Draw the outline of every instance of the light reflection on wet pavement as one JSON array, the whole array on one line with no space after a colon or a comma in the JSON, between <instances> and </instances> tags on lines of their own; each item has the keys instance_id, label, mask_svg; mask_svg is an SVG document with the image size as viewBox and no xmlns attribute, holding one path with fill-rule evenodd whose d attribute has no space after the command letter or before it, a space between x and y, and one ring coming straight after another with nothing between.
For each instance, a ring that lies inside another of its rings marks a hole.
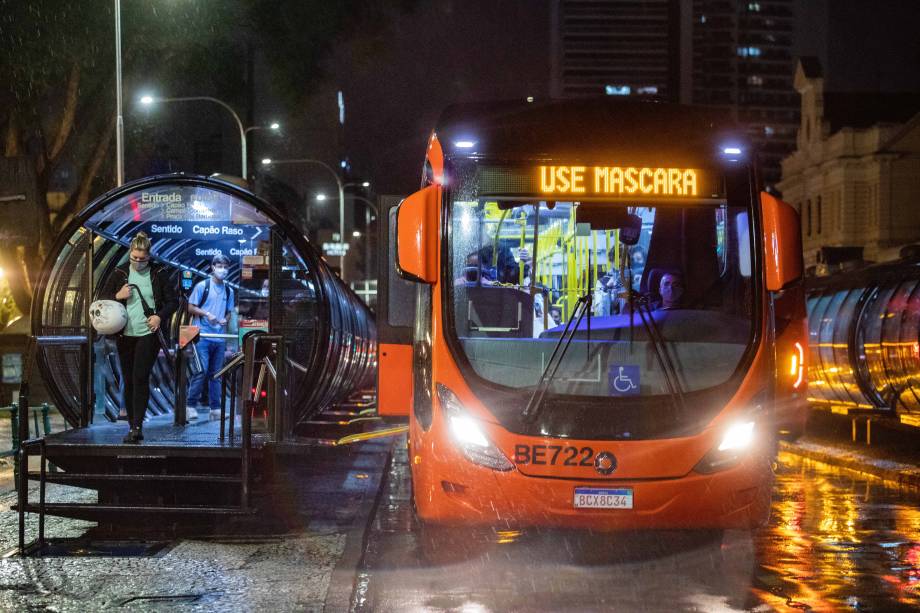
<instances>
[{"instance_id":1,"label":"light reflection on wet pavement","mask_svg":"<svg viewBox=\"0 0 920 613\"><path fill-rule=\"evenodd\" d=\"M411 508L408 470L404 456L397 452L371 534L354 604L359 611L410 611L433 610L467 611L610 610L634 611L837 610L880 611L917 610L920 606L920 498L884 482L785 453L780 454L770 525L758 531L727 531L722 538L684 533L623 533L608 535L543 530L507 531L461 529L434 531L418 529Z\"/></svg>"}]
</instances>

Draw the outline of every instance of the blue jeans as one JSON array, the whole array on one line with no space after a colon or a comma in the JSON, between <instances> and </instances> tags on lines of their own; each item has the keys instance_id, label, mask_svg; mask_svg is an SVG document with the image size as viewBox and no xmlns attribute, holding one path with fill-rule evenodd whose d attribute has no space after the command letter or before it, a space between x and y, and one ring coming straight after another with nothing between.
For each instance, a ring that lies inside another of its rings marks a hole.
<instances>
[{"instance_id":1,"label":"blue jeans","mask_svg":"<svg viewBox=\"0 0 920 613\"><path fill-rule=\"evenodd\" d=\"M208 381L208 396L210 409L220 409L221 401L221 381L213 379L213 375L224 366L226 344L224 340L214 339L202 339L197 342L196 348L203 370L191 380L187 402L188 406L195 406L200 403L205 377Z\"/></svg>"}]
</instances>

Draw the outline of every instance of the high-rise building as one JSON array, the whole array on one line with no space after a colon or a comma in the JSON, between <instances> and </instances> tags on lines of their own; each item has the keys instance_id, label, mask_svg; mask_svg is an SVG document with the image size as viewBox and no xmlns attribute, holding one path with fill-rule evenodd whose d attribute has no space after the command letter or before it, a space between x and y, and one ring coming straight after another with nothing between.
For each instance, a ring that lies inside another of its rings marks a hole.
<instances>
[{"instance_id":1,"label":"high-rise building","mask_svg":"<svg viewBox=\"0 0 920 613\"><path fill-rule=\"evenodd\" d=\"M584 0L557 0L554 6L553 93L559 97L610 95L648 95L672 102L682 102L722 108L748 130L759 151L765 185L773 185L780 177L780 160L794 148L799 106L792 82L795 64L792 52L794 26L793 0Z\"/></svg>"},{"instance_id":2,"label":"high-rise building","mask_svg":"<svg viewBox=\"0 0 920 613\"><path fill-rule=\"evenodd\" d=\"M792 0L693 0L693 42L692 99L694 104L723 108L738 122L746 127L759 152L763 182L771 187L780 179L780 160L794 149L799 107L793 83L795 60L792 53L795 18Z\"/></svg>"},{"instance_id":3,"label":"high-rise building","mask_svg":"<svg viewBox=\"0 0 920 613\"><path fill-rule=\"evenodd\" d=\"M604 95L649 95L672 101L680 100L681 70L681 37L680 0L557 0L554 5L553 26L553 97L582 97Z\"/></svg>"}]
</instances>

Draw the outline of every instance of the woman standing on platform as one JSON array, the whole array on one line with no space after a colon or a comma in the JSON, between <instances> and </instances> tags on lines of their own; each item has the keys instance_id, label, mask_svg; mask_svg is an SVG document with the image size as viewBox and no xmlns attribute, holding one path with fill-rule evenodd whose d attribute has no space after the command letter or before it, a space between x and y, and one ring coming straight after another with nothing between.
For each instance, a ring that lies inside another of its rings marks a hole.
<instances>
[{"instance_id":1,"label":"woman standing on platform","mask_svg":"<svg viewBox=\"0 0 920 613\"><path fill-rule=\"evenodd\" d=\"M118 267L107 281L102 297L119 301L127 307L128 321L122 333L117 339L117 344L124 388L123 397L131 429L124 439L124 443L138 443L143 440L142 427L150 396L149 378L161 346L159 331L161 325L166 325L178 306L178 293L169 279L169 272L164 266L151 266L150 259L151 241L144 232L139 232L130 243L129 263Z\"/></svg>"}]
</instances>

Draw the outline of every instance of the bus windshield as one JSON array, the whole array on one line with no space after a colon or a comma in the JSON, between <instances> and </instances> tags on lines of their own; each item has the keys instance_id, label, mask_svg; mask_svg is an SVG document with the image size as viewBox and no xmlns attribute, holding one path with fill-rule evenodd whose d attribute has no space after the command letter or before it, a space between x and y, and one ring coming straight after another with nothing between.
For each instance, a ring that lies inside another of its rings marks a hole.
<instances>
[{"instance_id":1,"label":"bus windshield","mask_svg":"<svg viewBox=\"0 0 920 613\"><path fill-rule=\"evenodd\" d=\"M732 191L728 180L711 197L673 201L648 199L549 199L547 195L496 196L481 188L478 172L467 169L449 191L451 296L449 318L457 346L478 378L507 389L535 388L568 322L571 339L547 390L554 394L605 397L673 394L673 376L681 392L692 392L723 384L733 376L754 337L755 292L752 271L752 221L749 183ZM578 298L588 296L591 306L580 321L571 321Z\"/></svg>"}]
</instances>

